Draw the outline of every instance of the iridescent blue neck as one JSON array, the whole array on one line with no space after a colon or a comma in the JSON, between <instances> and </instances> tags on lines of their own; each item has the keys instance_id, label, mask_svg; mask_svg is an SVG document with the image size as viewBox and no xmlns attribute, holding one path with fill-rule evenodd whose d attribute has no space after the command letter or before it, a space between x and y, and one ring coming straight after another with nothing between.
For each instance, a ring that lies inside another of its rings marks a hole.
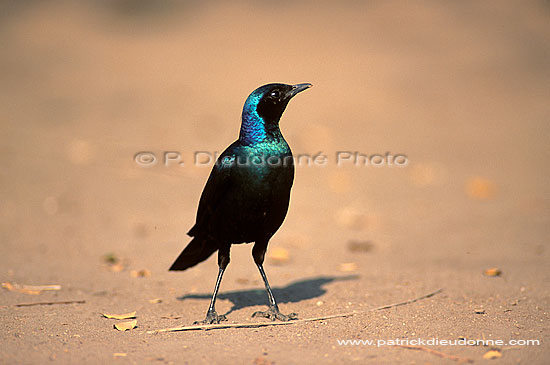
<instances>
[{"instance_id":1,"label":"iridescent blue neck","mask_svg":"<svg viewBox=\"0 0 550 365\"><path fill-rule=\"evenodd\" d=\"M244 145L252 145L264 141L267 136L265 122L258 114L256 108L261 98L261 95L252 93L247 99L243 108L242 117L242 121L239 139Z\"/></svg>"}]
</instances>

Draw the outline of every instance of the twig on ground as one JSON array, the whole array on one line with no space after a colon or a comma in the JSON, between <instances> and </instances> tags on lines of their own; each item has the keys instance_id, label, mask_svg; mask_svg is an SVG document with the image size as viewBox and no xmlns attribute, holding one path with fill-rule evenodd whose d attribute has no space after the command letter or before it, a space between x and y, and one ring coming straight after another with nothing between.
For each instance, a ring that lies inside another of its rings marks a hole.
<instances>
[{"instance_id":1,"label":"twig on ground","mask_svg":"<svg viewBox=\"0 0 550 365\"><path fill-rule=\"evenodd\" d=\"M423 351L432 354L441 358L444 358L459 362L465 362L472 363L475 361L474 360L453 355L451 355L435 350L426 347L420 346L398 345L396 346L401 347L407 349Z\"/></svg>"},{"instance_id":2,"label":"twig on ground","mask_svg":"<svg viewBox=\"0 0 550 365\"><path fill-rule=\"evenodd\" d=\"M183 331L204 330L235 328L255 328L271 326L278 326L291 325L301 323L326 320L337 318L343 318L353 316L359 314L400 306L416 302L420 300L428 298L440 293L443 289L439 289L435 291L417 298L398 303L383 306L371 309L367 311L357 311L346 313L296 320L285 322L263 322L243 323L221 324L210 324L186 326L147 331L150 334L154 333Z\"/></svg>"},{"instance_id":3,"label":"twig on ground","mask_svg":"<svg viewBox=\"0 0 550 365\"><path fill-rule=\"evenodd\" d=\"M84 304L86 300L74 300L70 301L62 301L42 302L22 303L13 305L16 307L26 307L30 306L47 305L68 304Z\"/></svg>"},{"instance_id":4,"label":"twig on ground","mask_svg":"<svg viewBox=\"0 0 550 365\"><path fill-rule=\"evenodd\" d=\"M308 322L319 321L328 319L348 317L359 313L361 312L351 312L349 313L311 318L288 321L289 322L263 322L243 323L221 324L211 324L197 325L178 327L147 331L147 333L172 332L180 331L203 330L219 329L232 328L256 328L270 326L281 326Z\"/></svg>"},{"instance_id":5,"label":"twig on ground","mask_svg":"<svg viewBox=\"0 0 550 365\"><path fill-rule=\"evenodd\" d=\"M380 310L387 309L395 307L409 304L428 298L433 296L443 291L443 288L440 288L440 289L425 295L409 300L397 303L387 305L371 309L371 311L375 311Z\"/></svg>"}]
</instances>

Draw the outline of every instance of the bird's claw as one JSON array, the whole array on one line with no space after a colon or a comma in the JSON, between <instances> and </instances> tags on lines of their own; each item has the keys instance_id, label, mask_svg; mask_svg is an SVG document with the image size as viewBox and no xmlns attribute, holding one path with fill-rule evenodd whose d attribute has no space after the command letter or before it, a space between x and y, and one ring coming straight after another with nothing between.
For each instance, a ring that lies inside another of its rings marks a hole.
<instances>
[{"instance_id":1,"label":"bird's claw","mask_svg":"<svg viewBox=\"0 0 550 365\"><path fill-rule=\"evenodd\" d=\"M281 313L278 309L270 308L266 311L258 311L253 313L251 317L260 317L267 318L273 321L277 320L285 322L293 320L297 320L298 318L296 313L291 313L287 315Z\"/></svg>"},{"instance_id":2,"label":"bird's claw","mask_svg":"<svg viewBox=\"0 0 550 365\"><path fill-rule=\"evenodd\" d=\"M214 312L208 312L205 319L202 321L196 321L193 323L194 325L209 324L218 324L223 321L227 321L227 319L225 315L218 315L217 312L213 311Z\"/></svg>"}]
</instances>

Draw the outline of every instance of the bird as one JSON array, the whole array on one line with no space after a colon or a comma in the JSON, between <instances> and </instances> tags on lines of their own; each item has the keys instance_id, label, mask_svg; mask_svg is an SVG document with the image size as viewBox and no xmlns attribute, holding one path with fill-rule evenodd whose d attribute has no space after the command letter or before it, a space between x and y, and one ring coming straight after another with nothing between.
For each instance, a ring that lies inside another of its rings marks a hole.
<instances>
[{"instance_id":1,"label":"bird","mask_svg":"<svg viewBox=\"0 0 550 365\"><path fill-rule=\"evenodd\" d=\"M247 98L243 107L239 137L219 156L214 164L199 201L195 223L187 233L192 239L170 267L169 271L182 271L194 266L210 257L217 250L219 271L205 320L195 322L195 324L216 324L227 319L225 315L218 315L215 309L216 299L224 273L230 261L230 249L232 244L253 243L252 256L264 283L268 299L268 311L256 311L251 317L263 317L271 320L288 321L297 319L297 313L284 314L280 312L263 267L264 259L269 241L282 224L287 214L294 177L294 163L291 149L281 133L279 122L290 100L299 93L311 87L310 83L294 84L272 83L258 87Z\"/></svg>"}]
</instances>

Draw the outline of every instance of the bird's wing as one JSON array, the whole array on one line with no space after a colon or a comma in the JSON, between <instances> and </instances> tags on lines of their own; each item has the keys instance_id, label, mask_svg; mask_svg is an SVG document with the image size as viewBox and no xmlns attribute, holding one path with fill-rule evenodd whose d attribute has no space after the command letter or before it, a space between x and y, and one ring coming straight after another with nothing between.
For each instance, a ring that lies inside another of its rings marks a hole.
<instances>
[{"instance_id":1,"label":"bird's wing","mask_svg":"<svg viewBox=\"0 0 550 365\"><path fill-rule=\"evenodd\" d=\"M197 214L196 223L187 234L194 237L204 232L208 229L208 223L211 217L216 210L223 197L231 185L231 172L233 168L235 159L234 148L238 142L235 142L222 153L214 165L200 198Z\"/></svg>"}]
</instances>

